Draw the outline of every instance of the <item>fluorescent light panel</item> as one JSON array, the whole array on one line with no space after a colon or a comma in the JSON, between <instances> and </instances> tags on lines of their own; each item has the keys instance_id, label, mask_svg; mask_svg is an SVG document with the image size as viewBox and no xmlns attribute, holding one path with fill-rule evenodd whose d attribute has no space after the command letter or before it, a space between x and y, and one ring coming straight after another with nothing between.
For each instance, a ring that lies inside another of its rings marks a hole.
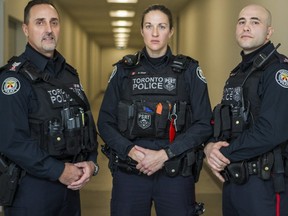
<instances>
[{"instance_id":1,"label":"fluorescent light panel","mask_svg":"<svg viewBox=\"0 0 288 216\"><path fill-rule=\"evenodd\" d=\"M113 26L126 27L130 27L134 24L133 23L132 21L121 20L117 20L119 21L112 21L111 24Z\"/></svg>"},{"instance_id":2,"label":"fluorescent light panel","mask_svg":"<svg viewBox=\"0 0 288 216\"><path fill-rule=\"evenodd\" d=\"M135 12L134 11L122 10L117 10L115 11L110 11L109 14L111 17L133 17L135 16Z\"/></svg>"},{"instance_id":3,"label":"fluorescent light panel","mask_svg":"<svg viewBox=\"0 0 288 216\"><path fill-rule=\"evenodd\" d=\"M115 33L130 33L131 31L131 29L127 28L113 28L112 32L113 31Z\"/></svg>"}]
</instances>

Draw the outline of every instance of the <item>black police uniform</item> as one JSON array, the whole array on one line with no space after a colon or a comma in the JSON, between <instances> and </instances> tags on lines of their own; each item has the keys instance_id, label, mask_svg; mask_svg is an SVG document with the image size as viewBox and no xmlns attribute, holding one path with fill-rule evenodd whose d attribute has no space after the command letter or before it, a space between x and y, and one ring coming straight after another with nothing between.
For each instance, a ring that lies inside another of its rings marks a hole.
<instances>
[{"instance_id":1,"label":"black police uniform","mask_svg":"<svg viewBox=\"0 0 288 216\"><path fill-rule=\"evenodd\" d=\"M280 211L281 215L288 215L288 195L287 180L284 176L285 150L286 143L288 139L288 125L285 116L288 105L288 59L284 56L275 51L273 43L269 42L259 49L247 55L242 54L242 61L231 73L224 88L222 104L231 106L231 119L225 118L223 112L222 114L224 125L229 121L231 122L231 128L228 138L229 146L220 149L223 155L233 162L222 174L229 181L224 183L223 192L223 216L253 216L257 215L266 216L272 216L276 214L276 211ZM272 54L260 68L250 69L262 60L266 58L271 52ZM277 148L280 144L282 148Z\"/></svg>"},{"instance_id":2,"label":"black police uniform","mask_svg":"<svg viewBox=\"0 0 288 216\"><path fill-rule=\"evenodd\" d=\"M97 143L95 126L90 129L91 140L86 136L81 135L81 131L88 131L85 116L87 111L77 103L77 99L68 93L63 87L44 82L37 74L46 74L46 80L55 78L66 85L85 101L85 96L75 69L68 65L62 55L56 51L53 59L49 59L39 53L27 44L25 52L5 66L0 74L1 91L0 96L0 135L1 139L0 152L23 169L24 174L20 180L12 206L6 206L4 210L6 215L20 216L71 215L80 216L80 201L79 192L68 189L66 185L61 184L58 180L64 169L64 162L74 162L86 160L96 161L97 153ZM89 142L90 148L85 145ZM83 112L77 113L81 108ZM66 111L65 116L62 114Z\"/></svg>"},{"instance_id":3,"label":"black police uniform","mask_svg":"<svg viewBox=\"0 0 288 216\"><path fill-rule=\"evenodd\" d=\"M157 214L161 216L178 215L193 215L195 199L194 180L194 173L183 173L183 163L173 176L169 176L169 170L165 173L162 169L151 176L137 173L136 163L127 156L131 148L135 145L154 150L166 149L170 157L175 158L180 157L205 142L212 132L211 123L211 111L206 82L196 61L188 57L182 56L182 60L178 61L169 48L164 56L156 59L150 58L145 48L130 58L124 58L116 64L103 100L98 119L98 126L101 137L111 150L110 155L110 167L112 171L113 181L111 208L111 215L124 216L132 215L143 216L150 215L152 200L154 202ZM169 141L169 117L176 109L176 138L170 145ZM190 156L185 160L193 160ZM172 173L176 170L171 169Z\"/></svg>"}]
</instances>

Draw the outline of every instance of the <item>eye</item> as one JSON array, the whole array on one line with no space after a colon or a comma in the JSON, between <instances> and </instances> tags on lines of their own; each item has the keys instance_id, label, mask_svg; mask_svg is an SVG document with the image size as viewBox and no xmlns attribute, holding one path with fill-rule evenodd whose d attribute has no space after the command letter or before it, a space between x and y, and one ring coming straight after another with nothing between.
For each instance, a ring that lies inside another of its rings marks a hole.
<instances>
[{"instance_id":1,"label":"eye","mask_svg":"<svg viewBox=\"0 0 288 216\"><path fill-rule=\"evenodd\" d=\"M56 27L57 25L58 27L59 23L56 19L55 21L53 21L52 20L51 25Z\"/></svg>"},{"instance_id":2,"label":"eye","mask_svg":"<svg viewBox=\"0 0 288 216\"><path fill-rule=\"evenodd\" d=\"M166 25L159 25L159 29L161 30L165 30L166 29Z\"/></svg>"},{"instance_id":3,"label":"eye","mask_svg":"<svg viewBox=\"0 0 288 216\"><path fill-rule=\"evenodd\" d=\"M42 20L37 20L36 23L36 25L43 25L44 23L44 21Z\"/></svg>"},{"instance_id":4,"label":"eye","mask_svg":"<svg viewBox=\"0 0 288 216\"><path fill-rule=\"evenodd\" d=\"M145 30L146 29L148 30L152 28L152 25L150 24L146 24L145 26Z\"/></svg>"}]
</instances>

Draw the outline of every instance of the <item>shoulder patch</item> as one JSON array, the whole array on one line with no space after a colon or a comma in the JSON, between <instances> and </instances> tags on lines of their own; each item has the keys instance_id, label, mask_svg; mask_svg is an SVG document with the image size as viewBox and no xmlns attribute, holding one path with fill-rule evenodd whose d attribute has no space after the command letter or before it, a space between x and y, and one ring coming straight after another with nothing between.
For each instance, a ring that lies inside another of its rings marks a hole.
<instances>
[{"instance_id":1,"label":"shoulder patch","mask_svg":"<svg viewBox=\"0 0 288 216\"><path fill-rule=\"evenodd\" d=\"M199 79L203 81L205 83L207 83L206 79L201 68L198 66L196 70L196 73Z\"/></svg>"},{"instance_id":2,"label":"shoulder patch","mask_svg":"<svg viewBox=\"0 0 288 216\"><path fill-rule=\"evenodd\" d=\"M115 75L117 71L117 66L115 65L112 72L108 81L109 84L111 80Z\"/></svg>"},{"instance_id":3,"label":"shoulder patch","mask_svg":"<svg viewBox=\"0 0 288 216\"><path fill-rule=\"evenodd\" d=\"M2 93L6 95L11 95L17 93L20 89L21 85L18 79L14 77L9 77L5 79L2 84L1 89Z\"/></svg>"},{"instance_id":4,"label":"shoulder patch","mask_svg":"<svg viewBox=\"0 0 288 216\"><path fill-rule=\"evenodd\" d=\"M288 88L288 70L282 69L278 71L277 72L275 76L275 79L278 84L282 87L284 88Z\"/></svg>"}]
</instances>

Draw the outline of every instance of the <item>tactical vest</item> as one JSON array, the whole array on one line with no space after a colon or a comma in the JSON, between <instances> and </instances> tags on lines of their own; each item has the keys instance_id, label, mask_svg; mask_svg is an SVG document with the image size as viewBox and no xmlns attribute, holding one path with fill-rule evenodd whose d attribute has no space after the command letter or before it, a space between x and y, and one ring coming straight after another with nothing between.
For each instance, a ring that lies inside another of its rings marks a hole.
<instances>
[{"instance_id":1,"label":"tactical vest","mask_svg":"<svg viewBox=\"0 0 288 216\"><path fill-rule=\"evenodd\" d=\"M45 82L41 76L45 73L39 73L35 67L28 62L24 62L18 72L26 77L30 81L38 102L37 110L29 114L29 123L31 131L31 138L37 140L41 147L47 151L50 155L60 159L71 158L76 157L85 155L89 152L94 151L97 146L97 136L94 121L90 110L84 110L74 98L66 92L65 88L69 88L84 101L86 97L81 85L79 83L78 75L75 69L68 65L66 65L65 72L60 75L61 82L63 87L54 85L46 81ZM88 100L84 102L88 104Z\"/></svg>"},{"instance_id":2,"label":"tactical vest","mask_svg":"<svg viewBox=\"0 0 288 216\"><path fill-rule=\"evenodd\" d=\"M174 117L175 121L175 128L177 133L183 132L190 124L192 116L191 108L189 100L187 85L185 81L184 73L188 64L193 60L185 56L177 56L172 60L168 66L156 72L152 72L147 70L144 65L138 64L132 67L126 67L125 72L128 75L123 79L127 79L123 88L121 99L118 106L118 126L121 133L129 139L145 137L160 138L168 138L169 124Z\"/></svg>"},{"instance_id":3,"label":"tactical vest","mask_svg":"<svg viewBox=\"0 0 288 216\"><path fill-rule=\"evenodd\" d=\"M252 126L259 115L261 103L261 99L258 93L259 82L261 77L264 70L274 63L279 61L280 56L276 55L271 57L267 63L260 68L255 70L251 73L249 73L249 69L245 73L241 71L239 65L232 71L228 80L225 85L223 93L223 97L221 103L216 106L213 111L214 119L214 137L219 140L223 140L230 141L235 138L240 134L246 129Z\"/></svg>"}]
</instances>

